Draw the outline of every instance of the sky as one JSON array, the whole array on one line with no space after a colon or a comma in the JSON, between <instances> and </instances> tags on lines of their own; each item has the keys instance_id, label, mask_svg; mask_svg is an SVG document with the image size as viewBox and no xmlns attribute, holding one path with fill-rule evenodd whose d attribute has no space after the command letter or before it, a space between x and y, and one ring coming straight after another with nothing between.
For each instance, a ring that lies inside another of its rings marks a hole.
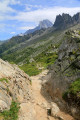
<instances>
[{"instance_id":1,"label":"sky","mask_svg":"<svg viewBox=\"0 0 80 120\"><path fill-rule=\"evenodd\" d=\"M53 23L54 23L56 16L56 15L64 13L68 13L72 16L78 12L80 12L80 0L0 0L0 40L6 40L18 34L26 32L29 29L31 29L38 25L40 21L45 20L43 19L48 19Z\"/></svg>"}]
</instances>

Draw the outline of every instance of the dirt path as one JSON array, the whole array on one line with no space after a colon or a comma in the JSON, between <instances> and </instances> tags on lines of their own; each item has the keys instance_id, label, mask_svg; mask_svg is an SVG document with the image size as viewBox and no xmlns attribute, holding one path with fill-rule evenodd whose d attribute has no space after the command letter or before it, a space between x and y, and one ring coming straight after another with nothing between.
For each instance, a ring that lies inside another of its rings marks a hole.
<instances>
[{"instance_id":1,"label":"dirt path","mask_svg":"<svg viewBox=\"0 0 80 120\"><path fill-rule=\"evenodd\" d=\"M44 88L42 84L47 81L46 80L44 77L46 75L48 71L49 70L46 70L44 71L40 74L36 76L32 76L31 78L32 82L32 87L34 99L33 104L34 104L34 108L36 112L36 120L57 120L59 119L55 119L55 118L48 115L47 113L47 109L51 107L51 102L53 102L46 89L47 88ZM62 118L65 118L62 120L73 120L73 119L70 115L66 115L66 114L62 112L58 113L60 114Z\"/></svg>"},{"instance_id":2,"label":"dirt path","mask_svg":"<svg viewBox=\"0 0 80 120\"><path fill-rule=\"evenodd\" d=\"M34 100L35 104L36 118L38 120L56 120L53 118L48 116L47 113L47 108L50 108L50 105L41 93L42 84L43 82L42 78L46 75L48 71L46 70L44 71L40 74L36 76L31 77L32 81L32 85ZM48 98L50 101L51 103L51 98L48 94L45 96L48 96Z\"/></svg>"}]
</instances>

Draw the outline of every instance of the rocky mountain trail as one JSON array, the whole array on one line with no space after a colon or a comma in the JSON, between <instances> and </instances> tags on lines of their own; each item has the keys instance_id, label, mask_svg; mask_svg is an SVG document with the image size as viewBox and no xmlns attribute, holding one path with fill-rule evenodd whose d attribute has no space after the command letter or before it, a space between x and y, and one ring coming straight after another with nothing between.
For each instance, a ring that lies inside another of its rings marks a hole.
<instances>
[{"instance_id":1,"label":"rocky mountain trail","mask_svg":"<svg viewBox=\"0 0 80 120\"><path fill-rule=\"evenodd\" d=\"M49 77L47 73L48 73L48 70L44 70L43 72L38 75L30 77L21 70L19 69L17 65L13 65L6 62L1 59L0 60L0 112L3 112L5 110L9 110L13 99L15 101L17 100L19 102L20 106L19 114L18 116L18 120L75 120L70 115L65 113L61 111L57 104L55 103L54 102L50 95L48 91L48 87L50 87L46 83L49 78L47 77ZM3 120L2 116L1 115L0 120Z\"/></svg>"},{"instance_id":2,"label":"rocky mountain trail","mask_svg":"<svg viewBox=\"0 0 80 120\"><path fill-rule=\"evenodd\" d=\"M60 110L56 103L54 103L53 99L52 99L47 90L47 86L45 84L47 80L48 76L47 77L48 70L44 70L43 72L36 76L33 76L29 78L32 80L32 89L34 98L33 102L35 110L36 116L36 120L75 120L70 115L60 111Z\"/></svg>"}]
</instances>

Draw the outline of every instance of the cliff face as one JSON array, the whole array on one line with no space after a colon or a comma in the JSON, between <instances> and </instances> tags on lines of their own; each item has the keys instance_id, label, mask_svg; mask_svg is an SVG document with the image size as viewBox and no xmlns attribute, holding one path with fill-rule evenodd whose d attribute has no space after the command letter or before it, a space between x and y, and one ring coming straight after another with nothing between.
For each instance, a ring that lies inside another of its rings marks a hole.
<instances>
[{"instance_id":1,"label":"cliff face","mask_svg":"<svg viewBox=\"0 0 80 120\"><path fill-rule=\"evenodd\" d=\"M79 31L77 30L73 31L70 31L66 32L66 34L62 43L60 47L59 48L58 55L58 59L54 65L50 67L49 76L50 77L48 83L50 85L49 87L49 91L51 95L54 99L54 101L56 101L60 106L61 108L63 103L63 109L65 109L64 103L65 104L62 98L63 94L69 89L72 83L75 83L73 82L78 80L76 79L80 79L80 38ZM70 108L67 110L70 110L72 115L76 118L79 119L80 117L80 100L79 93L80 91L78 91L78 92L74 94L73 90L72 92L71 90L72 94L68 92L66 99L67 99L66 101L68 104ZM79 88L79 83L78 86ZM80 80L79 81L80 83Z\"/></svg>"},{"instance_id":2,"label":"cliff face","mask_svg":"<svg viewBox=\"0 0 80 120\"><path fill-rule=\"evenodd\" d=\"M58 15L56 18L54 25L54 27L59 29L64 28L62 29L69 27L71 24L72 26L73 21L72 23L72 17L68 14L61 14L63 15Z\"/></svg>"}]
</instances>

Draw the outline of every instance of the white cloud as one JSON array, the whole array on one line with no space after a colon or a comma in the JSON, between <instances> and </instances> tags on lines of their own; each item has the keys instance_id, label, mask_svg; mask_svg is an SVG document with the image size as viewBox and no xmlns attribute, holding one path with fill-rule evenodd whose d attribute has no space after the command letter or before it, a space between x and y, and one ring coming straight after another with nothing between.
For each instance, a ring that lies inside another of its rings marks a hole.
<instances>
[{"instance_id":1,"label":"white cloud","mask_svg":"<svg viewBox=\"0 0 80 120\"><path fill-rule=\"evenodd\" d=\"M80 12L80 7L75 7L71 8L67 7L52 7L42 8L42 7L41 5L37 5L25 4L26 8L26 9L25 11L27 12L22 11L17 11L14 9L10 7L10 5L15 4L21 4L20 1L21 0L0 0L0 21L7 20L15 20L23 22L34 22L38 24L39 22L40 21L44 19L48 19L53 22L55 21L56 15L64 13L69 13L70 15L74 15L75 13ZM15 17L14 15L13 17L12 13L16 13ZM31 10L35 8L38 10Z\"/></svg>"},{"instance_id":2,"label":"white cloud","mask_svg":"<svg viewBox=\"0 0 80 120\"><path fill-rule=\"evenodd\" d=\"M12 32L9 34L15 34L17 32Z\"/></svg>"},{"instance_id":3,"label":"white cloud","mask_svg":"<svg viewBox=\"0 0 80 120\"><path fill-rule=\"evenodd\" d=\"M9 19L10 16L8 16L12 13L16 13L17 11L10 6L11 5L20 4L20 1L14 0L0 0L0 21Z\"/></svg>"},{"instance_id":4,"label":"white cloud","mask_svg":"<svg viewBox=\"0 0 80 120\"><path fill-rule=\"evenodd\" d=\"M37 5L25 4L26 8L25 10L27 11L31 10L35 8L38 9L42 8L42 6L41 5Z\"/></svg>"},{"instance_id":5,"label":"white cloud","mask_svg":"<svg viewBox=\"0 0 80 120\"><path fill-rule=\"evenodd\" d=\"M3 13L15 12L15 10L8 5L17 4L20 3L15 1L17 0L1 0L0 3L0 11L1 15Z\"/></svg>"},{"instance_id":6,"label":"white cloud","mask_svg":"<svg viewBox=\"0 0 80 120\"><path fill-rule=\"evenodd\" d=\"M36 26L22 26L24 27L19 27L20 30L27 30L32 29Z\"/></svg>"},{"instance_id":7,"label":"white cloud","mask_svg":"<svg viewBox=\"0 0 80 120\"><path fill-rule=\"evenodd\" d=\"M25 22L34 22L38 23L40 21L44 19L48 19L52 21L53 23L55 21L56 15L64 13L69 13L70 15L74 15L75 13L80 12L80 7L69 8L65 7L54 7L50 8L46 8L40 9L34 11L26 12L19 12L16 17L15 15L14 18L9 18L12 19Z\"/></svg>"}]
</instances>

